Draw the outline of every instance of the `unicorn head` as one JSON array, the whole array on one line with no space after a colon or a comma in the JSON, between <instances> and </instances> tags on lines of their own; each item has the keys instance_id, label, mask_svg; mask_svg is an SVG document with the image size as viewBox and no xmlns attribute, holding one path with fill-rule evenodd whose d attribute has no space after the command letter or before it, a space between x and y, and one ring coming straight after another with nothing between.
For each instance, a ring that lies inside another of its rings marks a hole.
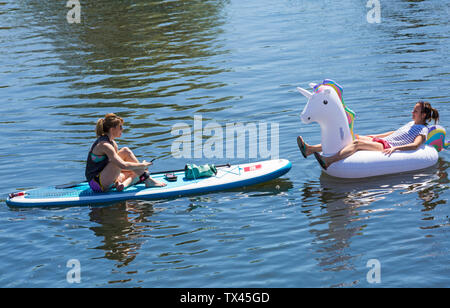
<instances>
[{"instance_id":1,"label":"unicorn head","mask_svg":"<svg viewBox=\"0 0 450 308\"><path fill-rule=\"evenodd\" d=\"M308 124L316 121L321 126L322 149L325 156L333 155L339 151L353 140L353 122L355 115L344 103L342 97L342 88L334 81L326 79L322 84L315 84L311 83L309 84L313 89L313 93L298 86L297 90L309 99L301 115L301 119L303 123Z\"/></svg>"}]
</instances>

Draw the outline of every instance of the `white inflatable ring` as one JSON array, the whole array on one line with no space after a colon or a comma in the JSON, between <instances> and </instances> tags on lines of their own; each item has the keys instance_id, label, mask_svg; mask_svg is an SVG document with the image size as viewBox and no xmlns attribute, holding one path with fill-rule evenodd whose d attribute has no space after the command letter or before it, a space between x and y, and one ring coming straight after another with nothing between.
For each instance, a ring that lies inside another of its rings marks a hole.
<instances>
[{"instance_id":1,"label":"white inflatable ring","mask_svg":"<svg viewBox=\"0 0 450 308\"><path fill-rule=\"evenodd\" d=\"M376 151L359 151L347 158L330 165L324 172L332 176L343 178L361 178L400 173L428 168L436 164L438 160L438 151L448 147L449 143L445 141L446 132L444 128L438 125L432 125L429 129L426 143L416 150L412 151L397 151L389 155ZM298 91L309 99L301 115L302 122L306 124L316 122L320 125L321 133L322 155L327 156L334 155L347 145L354 139L353 124L355 113L345 105L342 95L343 91L342 87L333 80L326 79L322 84L309 84L313 92L297 87Z\"/></svg>"},{"instance_id":2,"label":"white inflatable ring","mask_svg":"<svg viewBox=\"0 0 450 308\"><path fill-rule=\"evenodd\" d=\"M423 169L433 166L438 162L438 153L433 146L423 145L419 149L412 151L402 151L394 152L389 156L377 151L359 151L347 158L330 165L324 172L329 175L342 178L362 178L390 174L394 174Z\"/></svg>"}]
</instances>

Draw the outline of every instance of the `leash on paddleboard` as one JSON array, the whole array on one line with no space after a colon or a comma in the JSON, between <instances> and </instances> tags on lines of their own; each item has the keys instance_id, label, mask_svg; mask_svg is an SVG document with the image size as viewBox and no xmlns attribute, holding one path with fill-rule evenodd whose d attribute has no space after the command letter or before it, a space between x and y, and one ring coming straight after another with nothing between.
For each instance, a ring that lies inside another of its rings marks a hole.
<instances>
[{"instance_id":1,"label":"leash on paddleboard","mask_svg":"<svg viewBox=\"0 0 450 308\"><path fill-rule=\"evenodd\" d=\"M82 181L78 182L65 184L55 186L55 188L60 189L68 189L73 188L79 186ZM164 171L150 172L150 175L161 174L168 174L172 173L185 171L185 169L180 169L176 170L170 170ZM228 163L227 164L217 165L216 168L225 167L226 167L230 168L232 164ZM20 196L22 192L17 193L11 194L11 198L18 196ZM150 161L152 162L156 160L156 158L154 158Z\"/></svg>"},{"instance_id":2,"label":"leash on paddleboard","mask_svg":"<svg viewBox=\"0 0 450 308\"><path fill-rule=\"evenodd\" d=\"M151 172L151 175L160 174L169 173L180 172L185 171L184 167L183 169L173 170L163 171ZM230 163L226 163L228 164L218 165L214 166L217 168L222 167L229 167L227 168L231 167L231 164Z\"/></svg>"},{"instance_id":3,"label":"leash on paddleboard","mask_svg":"<svg viewBox=\"0 0 450 308\"><path fill-rule=\"evenodd\" d=\"M73 182L68 184L64 184L55 186L55 188L60 189L68 189L73 188L79 186L82 181L78 182ZM177 170L170 170L164 171L150 172L150 175L161 174L168 174L178 172L182 172L186 170L184 169L179 169ZM225 167L226 167L230 168L232 164L228 163L227 164L217 165L216 168ZM21 192L13 194L12 195L11 197L15 197L21 195ZM155 158L150 161L152 162L157 159Z\"/></svg>"}]
</instances>

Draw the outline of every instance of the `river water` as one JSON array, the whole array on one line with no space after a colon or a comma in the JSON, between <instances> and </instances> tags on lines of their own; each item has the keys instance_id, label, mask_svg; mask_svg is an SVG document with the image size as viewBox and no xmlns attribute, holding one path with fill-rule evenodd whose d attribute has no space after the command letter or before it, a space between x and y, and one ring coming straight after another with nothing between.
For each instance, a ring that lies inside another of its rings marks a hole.
<instances>
[{"instance_id":1,"label":"river water","mask_svg":"<svg viewBox=\"0 0 450 308\"><path fill-rule=\"evenodd\" d=\"M409 122L415 101L426 99L441 112L441 125L450 128L449 1L379 1L381 19L375 24L366 1L308 1L304 0L256 1L186 1L110 0L80 1L80 23L68 23L66 1L3 0L0 4L0 281L1 287L142 287L450 287L450 244L448 151L442 151L437 166L419 172L354 181L337 180L323 175L314 158L303 159L298 150L295 137L301 134L310 143L320 142L319 126L302 124L298 117L307 100L294 89L331 77L343 86L346 104L356 112L355 131L360 134L383 133ZM157 157L153 170L181 169L186 162L236 163L267 159L260 154L252 158L248 149L259 140L250 140L243 155L209 158L204 155L179 158L173 156L174 127L182 122L194 129L194 116L201 117L203 125L214 123L224 128L230 123L277 125L276 146L279 157L292 161L292 171L277 180L243 189L168 200L123 202L100 207L13 209L5 205L8 192L83 180L86 154L95 137L95 120L112 111L126 119L124 133L117 144L131 148L141 160ZM80 284L67 279L72 259L79 263Z\"/></svg>"}]
</instances>

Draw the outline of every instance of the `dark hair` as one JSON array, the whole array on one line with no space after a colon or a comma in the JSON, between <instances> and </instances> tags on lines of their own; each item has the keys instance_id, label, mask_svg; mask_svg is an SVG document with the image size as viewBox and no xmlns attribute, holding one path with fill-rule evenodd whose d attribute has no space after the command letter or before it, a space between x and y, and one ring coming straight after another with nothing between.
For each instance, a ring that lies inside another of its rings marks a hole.
<instances>
[{"instance_id":1,"label":"dark hair","mask_svg":"<svg viewBox=\"0 0 450 308\"><path fill-rule=\"evenodd\" d=\"M108 113L110 114L106 114L104 118L98 120L96 126L96 133L97 137L99 137L103 135L109 131L112 128L124 123L123 119L113 113Z\"/></svg>"},{"instance_id":2,"label":"dark hair","mask_svg":"<svg viewBox=\"0 0 450 308\"><path fill-rule=\"evenodd\" d=\"M425 119L425 123L428 123L432 118L436 124L439 120L439 111L438 113L437 109L433 108L429 102L421 101L419 101L416 103L421 105L421 112L426 114Z\"/></svg>"}]
</instances>

